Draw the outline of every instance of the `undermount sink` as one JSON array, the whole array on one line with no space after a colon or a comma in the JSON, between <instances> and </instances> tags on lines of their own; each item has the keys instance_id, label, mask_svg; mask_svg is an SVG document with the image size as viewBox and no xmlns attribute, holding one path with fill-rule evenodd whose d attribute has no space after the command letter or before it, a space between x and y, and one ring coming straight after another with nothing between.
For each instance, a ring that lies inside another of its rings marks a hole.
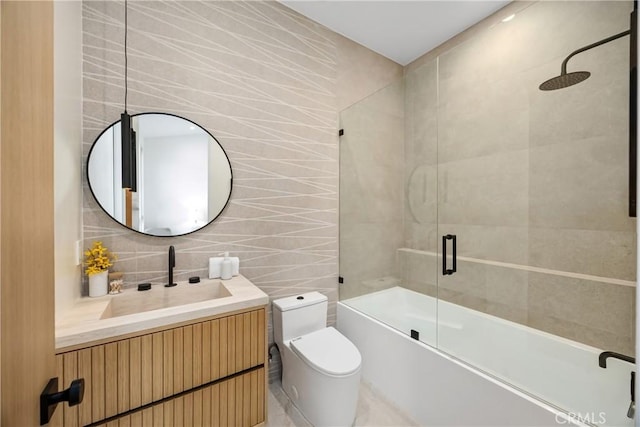
<instances>
[{"instance_id":1,"label":"undermount sink","mask_svg":"<svg viewBox=\"0 0 640 427\"><path fill-rule=\"evenodd\" d=\"M100 319L106 319L165 308L180 306L204 301L223 298L233 296L222 282L214 280L209 282L208 280L197 284L182 283L177 286L168 288L161 285L153 285L149 291L140 291L130 290L122 294L113 297L101 315Z\"/></svg>"},{"instance_id":2,"label":"undermount sink","mask_svg":"<svg viewBox=\"0 0 640 427\"><path fill-rule=\"evenodd\" d=\"M119 295L80 299L61 316L56 316L56 349L62 352L70 351L80 345L99 342L116 337L135 335L176 325L224 315L267 305L270 299L263 291L241 274L228 280L212 279L203 279L202 283L194 284L179 281L176 287L166 288L162 284L154 285L147 292L129 288Z\"/></svg>"}]
</instances>

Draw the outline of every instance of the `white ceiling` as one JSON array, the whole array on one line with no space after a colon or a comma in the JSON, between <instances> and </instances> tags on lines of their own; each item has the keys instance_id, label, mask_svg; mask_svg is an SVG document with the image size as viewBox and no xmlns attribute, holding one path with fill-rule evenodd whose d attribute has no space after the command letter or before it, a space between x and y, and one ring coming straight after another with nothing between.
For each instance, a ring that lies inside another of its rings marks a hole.
<instances>
[{"instance_id":1,"label":"white ceiling","mask_svg":"<svg viewBox=\"0 0 640 427\"><path fill-rule=\"evenodd\" d=\"M346 37L402 65L405 65L488 16L510 2L506 0L452 0L444 1L416 0L412 1L396 0L377 1L363 0L280 0L284 5Z\"/></svg>"}]
</instances>

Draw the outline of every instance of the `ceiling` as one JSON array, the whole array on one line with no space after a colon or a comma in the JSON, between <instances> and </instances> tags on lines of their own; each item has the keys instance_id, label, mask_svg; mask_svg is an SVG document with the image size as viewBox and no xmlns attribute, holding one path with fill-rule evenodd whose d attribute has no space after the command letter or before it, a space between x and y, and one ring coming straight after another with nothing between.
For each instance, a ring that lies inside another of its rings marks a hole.
<instances>
[{"instance_id":1,"label":"ceiling","mask_svg":"<svg viewBox=\"0 0 640 427\"><path fill-rule=\"evenodd\" d=\"M455 0L441 1L419 0L410 1L398 0L375 1L365 0L280 0L283 4L338 33L402 65L406 65L432 49L490 15L510 2L503 0Z\"/></svg>"}]
</instances>

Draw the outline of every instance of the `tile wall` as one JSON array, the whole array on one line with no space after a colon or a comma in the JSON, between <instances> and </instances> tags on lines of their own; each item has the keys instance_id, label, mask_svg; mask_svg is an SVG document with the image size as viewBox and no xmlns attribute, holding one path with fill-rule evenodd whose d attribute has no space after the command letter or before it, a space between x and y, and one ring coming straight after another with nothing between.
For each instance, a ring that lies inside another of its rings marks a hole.
<instances>
[{"instance_id":1,"label":"tile wall","mask_svg":"<svg viewBox=\"0 0 640 427\"><path fill-rule=\"evenodd\" d=\"M207 259L224 250L241 259L240 271L273 298L314 290L324 292L330 299L329 322L335 321L338 267L338 157L337 112L342 108L400 76L403 68L303 17L276 2L243 1L148 1L129 2L128 35L129 114L152 111L174 113L195 121L215 135L231 160L234 184L230 203L216 222L193 234L172 238L150 237L135 233L114 222L96 205L83 175L83 227L84 247L99 239L119 256L115 267L123 272L127 287L142 282L166 282L168 245L176 246L176 279L183 280L194 275L207 276ZM124 102L123 73L124 2L87 1L83 2L83 159L101 130L119 118ZM347 63L350 53L368 65L367 69Z\"/></svg>"},{"instance_id":2,"label":"tile wall","mask_svg":"<svg viewBox=\"0 0 640 427\"><path fill-rule=\"evenodd\" d=\"M345 196L340 198L340 275L343 279L339 296L344 299L372 292L390 286L384 278L397 277L396 250L402 245L403 215L401 207L403 203L404 139L404 85L402 80L398 80L340 113L340 125L346 131L340 139L340 192Z\"/></svg>"},{"instance_id":3,"label":"tile wall","mask_svg":"<svg viewBox=\"0 0 640 427\"><path fill-rule=\"evenodd\" d=\"M575 49L628 29L631 2L516 2L406 67L403 78L340 113L345 135L341 143L340 272L345 279L340 298L347 298L398 285L590 345L633 355L634 351L636 256L635 220L627 217L628 107L628 38L623 38L572 58L568 70L590 70L592 77L578 85L554 92L540 92L538 85L559 73L562 60ZM457 234L458 273L449 277L441 275L441 235ZM515 12L515 18L505 24L499 19Z\"/></svg>"},{"instance_id":4,"label":"tile wall","mask_svg":"<svg viewBox=\"0 0 640 427\"><path fill-rule=\"evenodd\" d=\"M406 160L405 242L407 250L399 250L402 282L411 288L434 294L437 279L441 298L597 347L634 354L634 338L636 259L635 220L627 217L628 107L628 38L624 38L576 56L569 62L568 70L589 70L592 77L578 85L552 92L540 92L537 85L559 73L562 61L572 50L628 29L631 2L537 2L520 11L512 21L496 24L406 73ZM434 255L440 241L437 236L449 233L458 235L458 256L470 258L459 262L457 275L441 277L439 260ZM511 268L499 263L516 264Z\"/></svg>"}]
</instances>

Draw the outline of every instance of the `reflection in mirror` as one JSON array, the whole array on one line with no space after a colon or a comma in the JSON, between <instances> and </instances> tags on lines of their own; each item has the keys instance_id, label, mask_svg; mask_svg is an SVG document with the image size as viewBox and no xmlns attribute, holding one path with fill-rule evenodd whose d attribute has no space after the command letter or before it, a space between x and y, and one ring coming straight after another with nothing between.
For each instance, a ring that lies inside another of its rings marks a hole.
<instances>
[{"instance_id":1,"label":"reflection in mirror","mask_svg":"<svg viewBox=\"0 0 640 427\"><path fill-rule=\"evenodd\" d=\"M122 188L121 143L120 121L116 122L102 132L93 144L87 160L87 173L89 186L95 198L104 211L120 224L142 233L157 236L174 236L186 234L200 229L212 221L222 212L230 197L232 182L232 172L228 157L216 139L207 131L195 123L174 115L159 113L145 113L132 116L131 125L135 135L135 192Z\"/></svg>"}]
</instances>

